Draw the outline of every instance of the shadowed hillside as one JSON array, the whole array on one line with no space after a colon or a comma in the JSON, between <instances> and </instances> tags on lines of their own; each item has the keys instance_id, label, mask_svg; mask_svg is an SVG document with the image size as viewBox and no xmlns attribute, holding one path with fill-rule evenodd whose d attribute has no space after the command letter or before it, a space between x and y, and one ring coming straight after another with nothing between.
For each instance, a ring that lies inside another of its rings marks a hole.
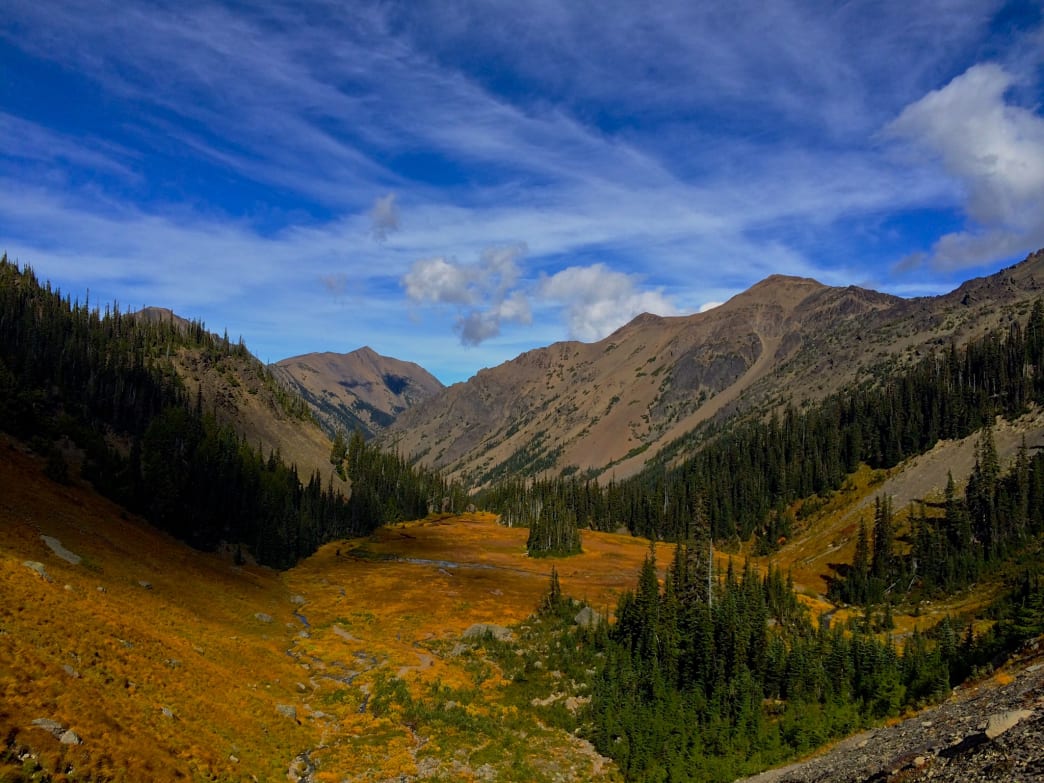
<instances>
[{"instance_id":1,"label":"shadowed hillside","mask_svg":"<svg viewBox=\"0 0 1044 783\"><path fill-rule=\"evenodd\" d=\"M369 438L389 427L399 415L411 407L434 396L444 388L437 379L417 364L379 355L367 346L347 354L327 353L308 354L282 360L269 367L275 376L299 394L308 404L316 419L331 437L339 430L349 433L357 429Z\"/></svg>"}]
</instances>

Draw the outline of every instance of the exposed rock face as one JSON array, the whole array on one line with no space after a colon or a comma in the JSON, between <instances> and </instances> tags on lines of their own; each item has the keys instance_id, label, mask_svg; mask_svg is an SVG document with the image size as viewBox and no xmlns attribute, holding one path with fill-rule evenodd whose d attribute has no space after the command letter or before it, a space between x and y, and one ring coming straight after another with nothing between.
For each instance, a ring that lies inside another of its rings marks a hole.
<instances>
[{"instance_id":1,"label":"exposed rock face","mask_svg":"<svg viewBox=\"0 0 1044 783\"><path fill-rule=\"evenodd\" d=\"M883 361L913 362L933 350L941 350L1025 316L1025 305L1044 293L1044 251L991 277L972 280L945 296L905 299L856 287L829 287L807 278L772 276L709 312L681 317L640 316L598 343L565 342L530 351L454 386L402 413L380 438L394 447L477 487L507 475L559 474L565 468L620 478L636 473L659 450L702 424L740 410L820 398L851 382L872 379Z\"/></svg>"},{"instance_id":2,"label":"exposed rock face","mask_svg":"<svg viewBox=\"0 0 1044 783\"><path fill-rule=\"evenodd\" d=\"M323 428L332 436L338 429L348 432L358 429L368 437L383 431L404 411L442 391L444 385L418 364L380 355L367 346L349 353L315 353L284 359L271 366L272 372L306 400Z\"/></svg>"},{"instance_id":3,"label":"exposed rock face","mask_svg":"<svg viewBox=\"0 0 1044 783\"><path fill-rule=\"evenodd\" d=\"M988 682L958 690L950 701L891 727L872 730L846 739L821 757L746 779L745 783L849 783L941 781L948 783L966 783L970 781L1044 781L1044 663L1038 658L1018 671L1013 681L1005 685Z\"/></svg>"}]
</instances>

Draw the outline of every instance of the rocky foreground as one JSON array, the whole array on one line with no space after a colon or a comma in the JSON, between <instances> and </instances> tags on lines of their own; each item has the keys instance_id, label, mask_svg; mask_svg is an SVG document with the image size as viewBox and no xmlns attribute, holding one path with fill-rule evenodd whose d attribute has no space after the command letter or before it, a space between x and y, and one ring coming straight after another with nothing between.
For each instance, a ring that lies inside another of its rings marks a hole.
<instances>
[{"instance_id":1,"label":"rocky foreground","mask_svg":"<svg viewBox=\"0 0 1044 783\"><path fill-rule=\"evenodd\" d=\"M965 783L976 781L1044 781L1044 640L1038 638L1010 666L993 678L955 691L954 696L945 703L895 725L868 731L844 740L822 756L746 779L744 783L900 783L923 781Z\"/></svg>"}]
</instances>

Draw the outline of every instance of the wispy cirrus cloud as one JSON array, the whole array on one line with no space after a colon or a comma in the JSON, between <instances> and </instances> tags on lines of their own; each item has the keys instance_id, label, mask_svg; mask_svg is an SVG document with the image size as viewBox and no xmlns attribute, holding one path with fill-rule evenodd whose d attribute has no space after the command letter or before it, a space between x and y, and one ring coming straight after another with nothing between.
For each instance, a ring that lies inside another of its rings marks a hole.
<instances>
[{"instance_id":1,"label":"wispy cirrus cloud","mask_svg":"<svg viewBox=\"0 0 1044 783\"><path fill-rule=\"evenodd\" d=\"M637 311L685 312L730 295L774 271L925 293L947 287L959 263L1000 264L1039 234L1032 217L1042 50L1039 18L1005 28L994 23L1000 4L991 0L855 1L842 5L780 0L722 5L530 2L303 3L246 6L211 0L177 4L9 0L0 41L17 55L0 122L13 142L0 152L0 234L7 246L64 283L108 289L122 300L199 307L249 325L247 343L278 359L336 334L439 367L463 373L457 341L470 345L469 360L495 363L526 347L567 336L597 339ZM946 122L946 102L978 117L973 146ZM932 259L897 277L890 271L896 259L930 246ZM935 168L894 154L900 143L932 153ZM182 290L201 269L214 281L202 291ZM946 215L947 229L933 228L920 214ZM972 67L987 53L1000 73Z\"/></svg>"}]
</instances>

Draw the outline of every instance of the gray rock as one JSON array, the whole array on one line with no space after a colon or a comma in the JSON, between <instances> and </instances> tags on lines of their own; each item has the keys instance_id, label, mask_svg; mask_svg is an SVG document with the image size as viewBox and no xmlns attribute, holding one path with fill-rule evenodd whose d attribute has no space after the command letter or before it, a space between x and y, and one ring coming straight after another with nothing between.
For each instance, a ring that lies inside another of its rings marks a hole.
<instances>
[{"instance_id":1,"label":"gray rock","mask_svg":"<svg viewBox=\"0 0 1044 783\"><path fill-rule=\"evenodd\" d=\"M585 605L574 617L574 623L579 626L584 627L593 627L599 625L603 619L601 615L590 607Z\"/></svg>"},{"instance_id":2,"label":"gray rock","mask_svg":"<svg viewBox=\"0 0 1044 783\"><path fill-rule=\"evenodd\" d=\"M992 740L995 739L1013 727L1022 720L1032 717L1035 713L1031 710L1021 709L1019 710L1012 710L991 715L988 720L985 729L986 737Z\"/></svg>"},{"instance_id":3,"label":"gray rock","mask_svg":"<svg viewBox=\"0 0 1044 783\"><path fill-rule=\"evenodd\" d=\"M277 704L276 706L276 710L279 714L296 721L297 719L297 712L295 707L291 705Z\"/></svg>"},{"instance_id":4,"label":"gray rock","mask_svg":"<svg viewBox=\"0 0 1044 783\"><path fill-rule=\"evenodd\" d=\"M144 580L138 580L138 585L147 590L151 590L153 587L150 581Z\"/></svg>"},{"instance_id":5,"label":"gray rock","mask_svg":"<svg viewBox=\"0 0 1044 783\"><path fill-rule=\"evenodd\" d=\"M41 539L45 542L55 555L73 565L79 565L83 559L80 556L65 548L61 543L59 539L45 535L41 535Z\"/></svg>"},{"instance_id":6,"label":"gray rock","mask_svg":"<svg viewBox=\"0 0 1044 783\"><path fill-rule=\"evenodd\" d=\"M75 679L80 677L80 673L73 668L70 664L66 664L62 666L66 674Z\"/></svg>"},{"instance_id":7,"label":"gray rock","mask_svg":"<svg viewBox=\"0 0 1044 783\"><path fill-rule=\"evenodd\" d=\"M254 616L257 620L263 623L269 623L273 622L272 616L266 613L261 612L257 612Z\"/></svg>"},{"instance_id":8,"label":"gray rock","mask_svg":"<svg viewBox=\"0 0 1044 783\"><path fill-rule=\"evenodd\" d=\"M514 635L508 628L498 625L486 623L476 623L469 627L463 634L463 638L468 640L481 639L490 636L499 641L509 641L513 639Z\"/></svg>"},{"instance_id":9,"label":"gray rock","mask_svg":"<svg viewBox=\"0 0 1044 783\"><path fill-rule=\"evenodd\" d=\"M162 714L166 717L170 719L174 719L175 717L174 712L168 707L164 706L161 709Z\"/></svg>"},{"instance_id":10,"label":"gray rock","mask_svg":"<svg viewBox=\"0 0 1044 783\"><path fill-rule=\"evenodd\" d=\"M23 562L23 565L33 571L40 577L47 581L51 581L49 576L43 563L36 561L27 560Z\"/></svg>"},{"instance_id":11,"label":"gray rock","mask_svg":"<svg viewBox=\"0 0 1044 783\"><path fill-rule=\"evenodd\" d=\"M45 718L33 719L32 724L49 732L59 739L65 732L65 727L60 723L51 719Z\"/></svg>"},{"instance_id":12,"label":"gray rock","mask_svg":"<svg viewBox=\"0 0 1044 783\"><path fill-rule=\"evenodd\" d=\"M291 603L298 606L302 605L306 603L306 599L302 595L296 594L290 598Z\"/></svg>"},{"instance_id":13,"label":"gray rock","mask_svg":"<svg viewBox=\"0 0 1044 783\"><path fill-rule=\"evenodd\" d=\"M314 780L315 766L307 752L300 754L293 759L290 764L287 773L287 779L292 783L307 783Z\"/></svg>"},{"instance_id":14,"label":"gray rock","mask_svg":"<svg viewBox=\"0 0 1044 783\"><path fill-rule=\"evenodd\" d=\"M78 745L82 744L82 740L76 733L71 730L68 730L63 733L59 739L60 743L66 745Z\"/></svg>"}]
</instances>

